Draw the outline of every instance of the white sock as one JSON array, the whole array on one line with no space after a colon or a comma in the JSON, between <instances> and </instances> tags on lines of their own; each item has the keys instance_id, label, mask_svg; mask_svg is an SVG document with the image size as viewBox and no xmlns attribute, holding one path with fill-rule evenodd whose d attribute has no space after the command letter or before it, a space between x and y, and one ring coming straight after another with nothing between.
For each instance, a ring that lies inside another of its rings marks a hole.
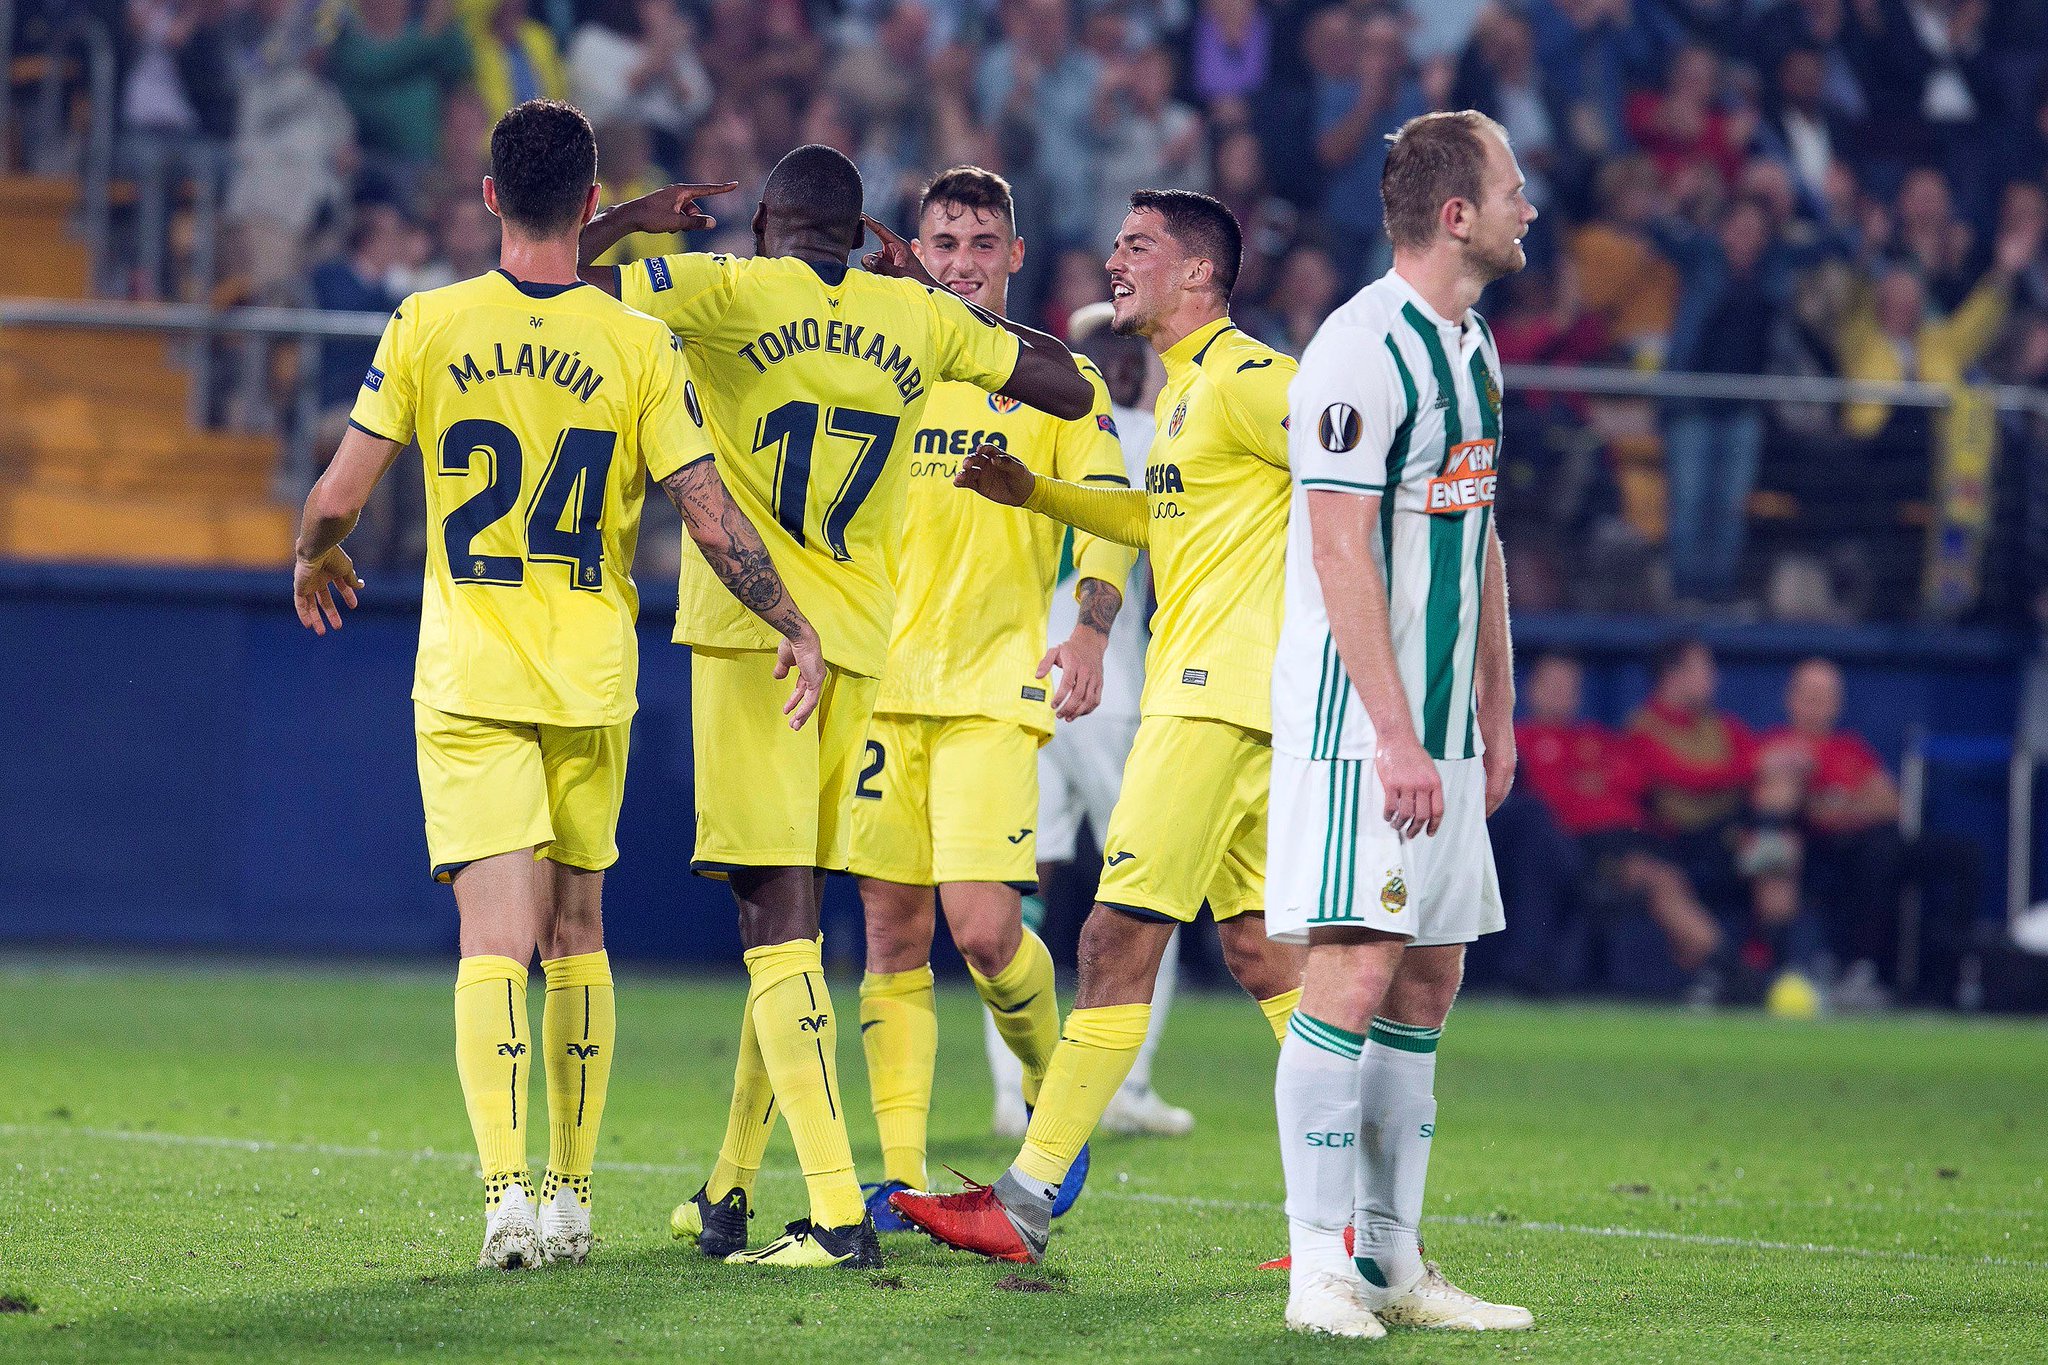
<instances>
[{"instance_id":1,"label":"white sock","mask_svg":"<svg viewBox=\"0 0 2048 1365\"><path fill-rule=\"evenodd\" d=\"M1152 998L1152 1011L1146 1035L1129 1075L1120 1089L1125 1096L1141 1096L1151 1090L1153 1059L1158 1049L1177 982L1180 951L1179 930L1168 939L1157 975Z\"/></svg>"},{"instance_id":2,"label":"white sock","mask_svg":"<svg viewBox=\"0 0 2048 1365\"><path fill-rule=\"evenodd\" d=\"M985 1006L982 1012L984 1027L985 1048L997 1103L1013 1099L1022 1100L1023 1066L996 1028L991 1014Z\"/></svg>"},{"instance_id":3,"label":"white sock","mask_svg":"<svg viewBox=\"0 0 2048 1365\"><path fill-rule=\"evenodd\" d=\"M1353 1217L1357 1269L1372 1288L1404 1292L1423 1274L1419 1228L1437 1110L1433 1082L1440 1028L1425 1028L1375 1017L1370 1027L1361 1065L1361 1111L1356 1208Z\"/></svg>"},{"instance_id":4,"label":"white sock","mask_svg":"<svg viewBox=\"0 0 2048 1365\"><path fill-rule=\"evenodd\" d=\"M1275 1086L1294 1284L1315 1273L1352 1274L1343 1245L1343 1231L1353 1212L1358 1161L1362 1036L1325 1024L1297 1009L1281 1047Z\"/></svg>"}]
</instances>

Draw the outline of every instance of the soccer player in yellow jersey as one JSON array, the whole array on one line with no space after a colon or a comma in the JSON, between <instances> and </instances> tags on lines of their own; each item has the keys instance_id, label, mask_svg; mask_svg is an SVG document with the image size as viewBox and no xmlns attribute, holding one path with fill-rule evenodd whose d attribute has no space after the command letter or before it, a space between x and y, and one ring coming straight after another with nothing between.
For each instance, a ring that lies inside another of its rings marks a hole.
<instances>
[{"instance_id":1,"label":"soccer player in yellow jersey","mask_svg":"<svg viewBox=\"0 0 2048 1365\"><path fill-rule=\"evenodd\" d=\"M461 963L455 988L456 1058L486 1185L487 1229L480 1264L509 1269L583 1258L590 1249L590 1177L613 1052L615 1000L599 915L603 870L613 863L636 685L638 598L630 573L646 479L661 481L713 572L781 638L783 663L800 669L796 694L769 716L801 725L826 682L824 653L755 531L724 491L687 364L664 327L576 280L577 232L597 206L595 142L583 114L563 103L533 100L507 113L494 128L484 202L504 221L500 270L406 299L387 326L336 457L310 493L296 552L294 593L301 622L324 635L363 586L341 545L378 481L410 440L424 451L430 535L413 705L432 874L452 885L460 920ZM528 965L538 947L548 986L537 1055L544 1057L549 1111L548 1163L536 1210L527 1164L527 1085L536 1053L525 1004Z\"/></svg>"},{"instance_id":2,"label":"soccer player in yellow jersey","mask_svg":"<svg viewBox=\"0 0 2048 1365\"><path fill-rule=\"evenodd\" d=\"M1003 1038L1023 1066L1023 1100L1034 1105L1060 1031L1051 954L1023 922L1021 891L1035 888L1039 750L1055 722L1091 711L1100 697L1104 650L1136 552L1083 534L1076 539L1079 621L1067 639L1046 650L1046 622L1066 528L1021 509L1000 507L953 486L960 459L984 442L1008 450L1034 471L1072 481L1129 487L1107 392L1093 364L1080 360L1096 400L1089 415L1067 422L964 382L938 385L913 438L896 613L860 780L854 791L851 869L860 879L866 919L867 971L861 987L861 1033L884 1162L883 1180L866 1188L879 1231L909 1230L886 1202L894 1191L927 1187L926 1136L938 1039L931 961L935 886L952 936ZM957 167L934 178L921 197L916 257L935 283L1000 315L1026 245L1016 234L1011 189L1000 176L977 167ZM1086 1162L1076 1162L1068 1190L1077 1194Z\"/></svg>"},{"instance_id":3,"label":"soccer player in yellow jersey","mask_svg":"<svg viewBox=\"0 0 2048 1365\"><path fill-rule=\"evenodd\" d=\"M1018 1158L997 1183L956 1195L895 1194L891 1206L942 1242L1002 1259L1037 1262L1046 1248L1051 1208L1063 1178L1127 1073L1147 1031L1153 986L1167 938L1209 903L1228 964L1280 1038L1299 993L1302 950L1266 938L1264 912L1267 789L1271 767L1270 683L1280 624L1284 546L1291 489L1287 466L1288 385L1295 362L1236 330L1226 311L1242 253L1239 224L1222 203L1191 191L1136 192L1108 263L1116 331L1149 339L1167 368L1144 492L1089 487L1036 475L1018 459L986 445L965 461L957 481L1007 505L1028 507L1103 537L1150 550L1157 597L1140 724L1109 826L1097 903L1081 933L1079 989Z\"/></svg>"},{"instance_id":4,"label":"soccer player in yellow jersey","mask_svg":"<svg viewBox=\"0 0 2048 1365\"><path fill-rule=\"evenodd\" d=\"M833 1057L838 1032L820 961L819 908L825 872L846 870L851 796L868 764L866 734L888 648L913 433L935 384L960 380L1075 419L1088 413L1093 391L1061 345L921 282L846 267L863 234L859 171L837 150L808 145L775 166L754 216L756 258L680 253L585 275L671 326L705 385L706 410L722 470L739 506L755 519L793 596L826 636L827 678L815 725L802 735L761 719L763 697L774 694L774 637L693 564L684 563L675 640L692 648L697 870L728 879L736 899L750 982L725 1142L705 1186L676 1210L673 1227L704 1250L746 1265L878 1265L879 1247L853 1169ZM778 1109L788 1122L810 1195L810 1213L762 1249L744 1248L750 1192ZM674 187L600 215L583 234L586 261L629 231L672 232L706 223L691 202L705 187ZM891 234L869 263L899 275L909 268L907 245Z\"/></svg>"}]
</instances>

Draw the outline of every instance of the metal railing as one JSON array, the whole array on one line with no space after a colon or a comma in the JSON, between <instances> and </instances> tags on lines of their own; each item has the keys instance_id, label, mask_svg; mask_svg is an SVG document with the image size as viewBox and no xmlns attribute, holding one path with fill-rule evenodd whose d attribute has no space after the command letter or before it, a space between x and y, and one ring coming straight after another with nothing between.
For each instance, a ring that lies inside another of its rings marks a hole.
<instances>
[{"instance_id":1,"label":"metal railing","mask_svg":"<svg viewBox=\"0 0 2048 1365\"><path fill-rule=\"evenodd\" d=\"M95 279L102 278L109 242L115 139L117 58L114 40L104 23L88 13L68 17L51 35L23 161L40 174L78 173L81 182L83 231ZM82 53L89 119L83 147L75 155L69 139L64 96L71 72L65 57L74 48ZM13 0L0 0L0 67L10 84L0 102L0 149L7 148L12 116Z\"/></svg>"}]
</instances>

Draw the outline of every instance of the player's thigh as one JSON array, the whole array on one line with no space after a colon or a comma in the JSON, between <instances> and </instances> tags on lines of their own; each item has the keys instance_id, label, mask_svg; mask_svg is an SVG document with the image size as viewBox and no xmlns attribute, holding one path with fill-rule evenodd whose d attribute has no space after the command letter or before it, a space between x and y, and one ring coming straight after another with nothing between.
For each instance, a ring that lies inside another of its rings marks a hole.
<instances>
[{"instance_id":1,"label":"player's thigh","mask_svg":"<svg viewBox=\"0 0 2048 1365\"><path fill-rule=\"evenodd\" d=\"M1080 823L1085 811L1081 791L1075 780L1071 765L1075 753L1066 730L1062 729L1040 750L1038 759L1039 791L1036 837L1037 852L1041 862L1064 863L1074 859Z\"/></svg>"},{"instance_id":2,"label":"player's thigh","mask_svg":"<svg viewBox=\"0 0 2048 1365\"><path fill-rule=\"evenodd\" d=\"M416 754L432 876L448 882L458 868L483 858L551 843L553 833L543 754L537 726L452 714L415 702Z\"/></svg>"},{"instance_id":3,"label":"player's thigh","mask_svg":"<svg viewBox=\"0 0 2048 1365\"><path fill-rule=\"evenodd\" d=\"M934 874L937 883L1004 882L1026 891L1035 889L1039 733L1014 723L979 717L960 717L941 722L931 756L931 824Z\"/></svg>"},{"instance_id":4,"label":"player's thigh","mask_svg":"<svg viewBox=\"0 0 2048 1365\"><path fill-rule=\"evenodd\" d=\"M698 649L692 650L692 738L695 775L696 838L693 867L700 872L719 873L731 867L811 866L817 845L824 702L802 731L791 731L781 709L789 690L787 681L774 678L775 655L770 651Z\"/></svg>"},{"instance_id":5,"label":"player's thigh","mask_svg":"<svg viewBox=\"0 0 2048 1365\"><path fill-rule=\"evenodd\" d=\"M851 845L849 866L854 875L925 888L937 884L933 873L930 790L931 750L942 723L922 716L873 714L864 738L861 760L851 793Z\"/></svg>"},{"instance_id":6,"label":"player's thigh","mask_svg":"<svg viewBox=\"0 0 2048 1365\"><path fill-rule=\"evenodd\" d=\"M1247 732L1224 722L1154 715L1141 721L1125 770L1121 793L1104 838L1104 865L1096 899L1103 904L1147 916L1190 923L1199 912L1246 814L1240 770L1247 760Z\"/></svg>"},{"instance_id":7,"label":"player's thigh","mask_svg":"<svg viewBox=\"0 0 2048 1365\"><path fill-rule=\"evenodd\" d=\"M1277 752L1273 755L1268 824L1267 930L1271 937L1305 944L1312 928L1355 926L1413 938L1418 918L1412 908L1406 847L1384 818L1382 793L1370 759L1309 759Z\"/></svg>"},{"instance_id":8,"label":"player's thigh","mask_svg":"<svg viewBox=\"0 0 2048 1365\"><path fill-rule=\"evenodd\" d=\"M609 726L587 727L538 726L554 837L543 851L545 857L568 867L594 872L607 868L618 860L616 833L623 800L630 743L631 720Z\"/></svg>"},{"instance_id":9,"label":"player's thigh","mask_svg":"<svg viewBox=\"0 0 2048 1365\"><path fill-rule=\"evenodd\" d=\"M880 679L831 669L813 722L818 723L816 742L818 783L816 814L817 833L813 865L829 871L847 871L852 840L853 806L862 778L873 772L874 757L867 743Z\"/></svg>"},{"instance_id":10,"label":"player's thigh","mask_svg":"<svg viewBox=\"0 0 2048 1365\"><path fill-rule=\"evenodd\" d=\"M1445 799L1445 815L1436 833L1413 841L1411 892L1416 901L1415 945L1463 944L1504 928L1504 908L1486 822L1483 759L1438 761Z\"/></svg>"},{"instance_id":11,"label":"player's thigh","mask_svg":"<svg viewBox=\"0 0 2048 1365\"><path fill-rule=\"evenodd\" d=\"M1212 915L1221 924L1241 915L1262 913L1266 905L1269 808L1273 748L1269 744L1247 732L1241 732L1245 739L1237 768L1236 819L1208 894Z\"/></svg>"}]
</instances>

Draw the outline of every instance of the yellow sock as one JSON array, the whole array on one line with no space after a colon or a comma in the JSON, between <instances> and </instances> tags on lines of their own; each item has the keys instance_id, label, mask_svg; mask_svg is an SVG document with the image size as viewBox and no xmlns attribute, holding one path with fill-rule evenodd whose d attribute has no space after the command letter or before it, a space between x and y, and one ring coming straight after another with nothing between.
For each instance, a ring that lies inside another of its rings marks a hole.
<instances>
[{"instance_id":1,"label":"yellow sock","mask_svg":"<svg viewBox=\"0 0 2048 1365\"><path fill-rule=\"evenodd\" d=\"M1072 1010L1046 1075L1043 1090L1016 1165L1026 1174L1051 1186L1059 1185L1099 1122L1109 1102L1129 1072L1149 1026L1151 1006L1147 1003Z\"/></svg>"},{"instance_id":2,"label":"yellow sock","mask_svg":"<svg viewBox=\"0 0 2048 1365\"><path fill-rule=\"evenodd\" d=\"M901 1181L918 1190L929 1188L926 1165L928 1116L931 1104L937 1045L937 1019L932 969L927 965L906 972L865 975L860 988L861 1039L867 1062L873 1108L883 1155L885 1180Z\"/></svg>"},{"instance_id":3,"label":"yellow sock","mask_svg":"<svg viewBox=\"0 0 2048 1365\"><path fill-rule=\"evenodd\" d=\"M984 977L969 966L970 974L984 1002L989 1006L995 1028L1022 1065L1025 1102L1036 1106L1049 1063L1060 1040L1060 1025L1055 988L1053 961L1048 949L1034 932L1026 927L1017 953L995 977Z\"/></svg>"},{"instance_id":4,"label":"yellow sock","mask_svg":"<svg viewBox=\"0 0 2048 1365\"><path fill-rule=\"evenodd\" d=\"M1273 1031L1277 1042L1284 1043L1287 1036L1289 1021L1300 1001L1302 990L1298 987L1275 996L1259 1000L1258 1004Z\"/></svg>"},{"instance_id":5,"label":"yellow sock","mask_svg":"<svg viewBox=\"0 0 2048 1365\"><path fill-rule=\"evenodd\" d=\"M526 995L527 967L505 956L479 955L461 959L454 993L457 1066L489 1200L493 1203L510 1179L527 1182L526 1130L526 1092L531 1053Z\"/></svg>"},{"instance_id":6,"label":"yellow sock","mask_svg":"<svg viewBox=\"0 0 2048 1365\"><path fill-rule=\"evenodd\" d=\"M550 1121L549 1153L541 1197L544 1202L552 1196L555 1183L568 1183L587 1203L589 1178L596 1150L616 1038L615 995L607 954L603 950L542 961L545 978L543 1038Z\"/></svg>"},{"instance_id":7,"label":"yellow sock","mask_svg":"<svg viewBox=\"0 0 2048 1365\"><path fill-rule=\"evenodd\" d=\"M752 1013L758 984L752 981L744 1006L728 1121L718 1156L706 1186L708 1197L716 1203L737 1188L750 1197L775 1124L776 1112L775 1098L758 1044Z\"/></svg>"},{"instance_id":8,"label":"yellow sock","mask_svg":"<svg viewBox=\"0 0 2048 1365\"><path fill-rule=\"evenodd\" d=\"M823 973L818 941L807 939L751 949L744 955L754 986L752 1014L760 1055L791 1134L810 1195L812 1222L823 1227L843 1227L863 1221L864 1207L853 1164L836 1073L837 1027Z\"/></svg>"}]
</instances>

